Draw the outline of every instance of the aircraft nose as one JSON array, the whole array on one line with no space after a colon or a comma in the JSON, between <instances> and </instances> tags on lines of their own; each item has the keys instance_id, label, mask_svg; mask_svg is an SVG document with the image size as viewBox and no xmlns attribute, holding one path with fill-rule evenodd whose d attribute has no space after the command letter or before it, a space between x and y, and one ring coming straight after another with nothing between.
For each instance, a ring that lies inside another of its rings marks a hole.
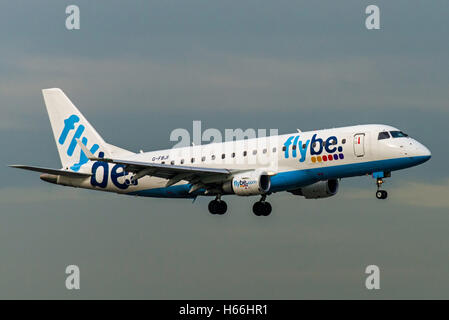
<instances>
[{"instance_id":1,"label":"aircraft nose","mask_svg":"<svg viewBox=\"0 0 449 320\"><path fill-rule=\"evenodd\" d=\"M427 158L427 160L431 158L431 152L428 148L423 145L422 147L423 147L422 151L420 152L422 152L422 156L428 157Z\"/></svg>"},{"instance_id":2,"label":"aircraft nose","mask_svg":"<svg viewBox=\"0 0 449 320\"><path fill-rule=\"evenodd\" d=\"M431 152L427 147L422 144L418 142L416 144L416 152L417 156L422 157L423 160L426 161L430 159L431 157Z\"/></svg>"}]
</instances>

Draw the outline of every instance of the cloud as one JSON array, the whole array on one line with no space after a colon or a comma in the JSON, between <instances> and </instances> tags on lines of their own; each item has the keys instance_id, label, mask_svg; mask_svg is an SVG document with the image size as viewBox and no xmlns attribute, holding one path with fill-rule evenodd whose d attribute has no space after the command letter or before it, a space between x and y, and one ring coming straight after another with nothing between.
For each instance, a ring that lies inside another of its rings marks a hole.
<instances>
[{"instance_id":1,"label":"cloud","mask_svg":"<svg viewBox=\"0 0 449 320\"><path fill-rule=\"evenodd\" d=\"M439 208L449 209L449 199L448 195L449 191L449 179L442 184L432 184L417 182L404 183L402 187L393 190L389 190L389 196L388 201L391 201L400 205L404 205L416 207ZM344 198L352 200L356 200L372 198L373 194L372 190L348 189L343 195Z\"/></svg>"},{"instance_id":2,"label":"cloud","mask_svg":"<svg viewBox=\"0 0 449 320\"><path fill-rule=\"evenodd\" d=\"M186 109L208 111L211 107L232 112L243 110L269 111L276 107L284 111L307 110L359 110L361 106L391 110L391 105L398 109L420 109L424 104L428 110L447 112L444 83L427 80L410 80L420 78L416 73L424 76L436 67L428 61L402 58L399 67L396 59L384 58L373 60L368 57L306 60L296 59L284 59L200 51L196 55L183 60L166 60L148 57L115 57L100 59L77 57L58 57L54 58L22 56L11 62L10 70L1 76L0 94L3 107L13 120L0 122L1 129L9 129L16 123L19 127L23 121L19 121L21 115L29 114L28 109L42 103L40 89L48 87L60 87L67 92L76 105L79 100L92 109L103 110L121 110L126 106L127 112L132 110L141 111L144 107L160 111Z\"/></svg>"}]
</instances>

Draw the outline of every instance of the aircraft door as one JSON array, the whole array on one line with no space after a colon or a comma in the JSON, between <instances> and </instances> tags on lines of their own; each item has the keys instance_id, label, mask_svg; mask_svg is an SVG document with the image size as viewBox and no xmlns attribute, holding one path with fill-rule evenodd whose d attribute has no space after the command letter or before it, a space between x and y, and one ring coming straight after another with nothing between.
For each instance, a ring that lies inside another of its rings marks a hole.
<instances>
[{"instance_id":1,"label":"aircraft door","mask_svg":"<svg viewBox=\"0 0 449 320\"><path fill-rule=\"evenodd\" d=\"M365 154L365 134L363 133L359 133L354 135L354 152L357 158L358 157L363 157Z\"/></svg>"}]
</instances>

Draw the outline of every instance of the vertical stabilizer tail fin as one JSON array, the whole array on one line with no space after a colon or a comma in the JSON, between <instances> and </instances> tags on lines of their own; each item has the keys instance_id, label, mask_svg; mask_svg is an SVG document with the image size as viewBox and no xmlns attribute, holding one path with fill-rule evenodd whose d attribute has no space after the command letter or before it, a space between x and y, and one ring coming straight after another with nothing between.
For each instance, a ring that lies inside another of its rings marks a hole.
<instances>
[{"instance_id":1,"label":"vertical stabilizer tail fin","mask_svg":"<svg viewBox=\"0 0 449 320\"><path fill-rule=\"evenodd\" d=\"M76 107L69 99L61 89L55 88L42 90L45 103L49 117L61 162L64 169L69 169L75 171L79 171L82 165L88 162L88 158L80 148L76 140L79 139L92 154L100 154L102 151L106 158L111 155L109 146Z\"/></svg>"}]
</instances>

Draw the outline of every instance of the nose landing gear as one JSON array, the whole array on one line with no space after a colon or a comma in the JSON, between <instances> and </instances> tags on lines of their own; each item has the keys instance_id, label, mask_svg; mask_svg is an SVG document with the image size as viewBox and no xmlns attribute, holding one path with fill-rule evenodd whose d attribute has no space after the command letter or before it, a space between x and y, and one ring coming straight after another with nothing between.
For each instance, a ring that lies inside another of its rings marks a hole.
<instances>
[{"instance_id":1,"label":"nose landing gear","mask_svg":"<svg viewBox=\"0 0 449 320\"><path fill-rule=\"evenodd\" d=\"M211 214L218 215L223 215L227 210L227 205L225 201L221 200L221 195L217 195L216 199L211 201L210 202L208 206L209 211Z\"/></svg>"},{"instance_id":2,"label":"nose landing gear","mask_svg":"<svg viewBox=\"0 0 449 320\"><path fill-rule=\"evenodd\" d=\"M263 195L260 201L254 203L253 208L253 213L257 216L267 216L271 214L272 208L271 204L270 203L265 201L266 199L266 195Z\"/></svg>"},{"instance_id":3,"label":"nose landing gear","mask_svg":"<svg viewBox=\"0 0 449 320\"><path fill-rule=\"evenodd\" d=\"M378 189L376 193L376 198L379 199L386 199L388 195L387 191L383 190L380 190L381 186L383 183L383 179L381 178L377 178L376 184Z\"/></svg>"}]
</instances>

